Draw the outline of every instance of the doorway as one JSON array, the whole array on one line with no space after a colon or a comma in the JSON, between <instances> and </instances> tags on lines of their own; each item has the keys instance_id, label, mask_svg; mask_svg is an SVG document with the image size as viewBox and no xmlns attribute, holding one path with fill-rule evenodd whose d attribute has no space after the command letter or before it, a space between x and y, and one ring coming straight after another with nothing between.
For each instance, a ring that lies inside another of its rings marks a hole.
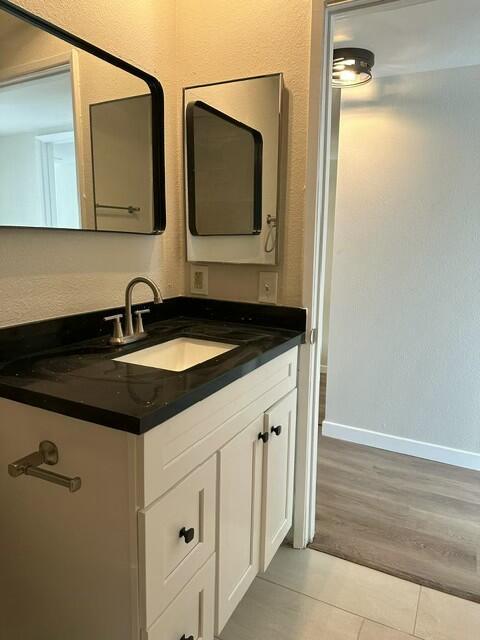
<instances>
[{"instance_id":1,"label":"doorway","mask_svg":"<svg viewBox=\"0 0 480 640\"><path fill-rule=\"evenodd\" d=\"M320 404L314 549L471 600L480 601L480 443L478 425L480 420L478 338L480 217L477 209L480 129L476 121L480 103L476 88L480 73L480 6L472 0L454 4L445 0L399 1L382 3L347 3L330 14L332 49L357 47L373 52L375 59L370 83L327 91L329 110L325 164L324 242L323 333L318 395Z\"/></svg>"},{"instance_id":2,"label":"doorway","mask_svg":"<svg viewBox=\"0 0 480 640\"><path fill-rule=\"evenodd\" d=\"M5 115L0 124L0 164L2 168L0 184L0 221L5 225L21 223L26 226L36 227L79 228L81 224L78 196L77 173L74 132L74 115L72 91L72 75L69 63L15 75L15 67L1 71L8 79L0 81L0 113Z\"/></svg>"}]
</instances>

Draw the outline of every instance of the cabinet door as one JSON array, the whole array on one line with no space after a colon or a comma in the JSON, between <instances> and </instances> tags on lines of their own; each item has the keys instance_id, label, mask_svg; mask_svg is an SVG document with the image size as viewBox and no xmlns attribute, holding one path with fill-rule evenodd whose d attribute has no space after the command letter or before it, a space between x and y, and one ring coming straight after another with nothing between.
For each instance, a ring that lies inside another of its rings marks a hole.
<instances>
[{"instance_id":1,"label":"cabinet door","mask_svg":"<svg viewBox=\"0 0 480 640\"><path fill-rule=\"evenodd\" d=\"M263 471L264 486L263 491L263 498L261 571L265 571L288 532L292 524L293 501L294 465L297 396L295 389L266 412L264 430L270 434L269 440L264 452Z\"/></svg>"},{"instance_id":2,"label":"cabinet door","mask_svg":"<svg viewBox=\"0 0 480 640\"><path fill-rule=\"evenodd\" d=\"M257 436L263 432L264 418L262 414L219 451L219 503L218 573L216 634L219 634L250 585L258 572L259 566L261 516L262 467L263 443Z\"/></svg>"}]
</instances>

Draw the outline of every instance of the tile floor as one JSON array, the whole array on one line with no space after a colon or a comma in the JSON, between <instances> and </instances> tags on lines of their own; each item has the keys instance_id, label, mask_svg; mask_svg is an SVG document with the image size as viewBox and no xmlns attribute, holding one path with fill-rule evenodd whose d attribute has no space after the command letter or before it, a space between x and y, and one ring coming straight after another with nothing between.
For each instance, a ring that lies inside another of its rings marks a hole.
<instances>
[{"instance_id":1,"label":"tile floor","mask_svg":"<svg viewBox=\"0 0 480 640\"><path fill-rule=\"evenodd\" d=\"M312 550L298 551L282 546L274 559L267 573L257 578L220 636L220 640L410 640L480 640L480 605L420 586L410 582Z\"/></svg>"}]
</instances>

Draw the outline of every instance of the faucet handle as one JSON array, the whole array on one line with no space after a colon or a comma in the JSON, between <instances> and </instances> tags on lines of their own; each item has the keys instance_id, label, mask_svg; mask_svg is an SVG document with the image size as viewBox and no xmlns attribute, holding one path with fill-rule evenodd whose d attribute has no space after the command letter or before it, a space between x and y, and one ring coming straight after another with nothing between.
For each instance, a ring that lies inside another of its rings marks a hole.
<instances>
[{"instance_id":1,"label":"faucet handle","mask_svg":"<svg viewBox=\"0 0 480 640\"><path fill-rule=\"evenodd\" d=\"M135 311L136 320L135 331L135 335L139 335L144 333L143 319L142 316L143 314L150 313L150 309L146 308L148 309L140 309Z\"/></svg>"},{"instance_id":2,"label":"faucet handle","mask_svg":"<svg viewBox=\"0 0 480 640\"><path fill-rule=\"evenodd\" d=\"M123 337L123 332L121 324L121 319L123 318L123 314L118 314L110 316L104 318L105 321L114 321L113 337L109 339L111 344L121 344Z\"/></svg>"}]
</instances>

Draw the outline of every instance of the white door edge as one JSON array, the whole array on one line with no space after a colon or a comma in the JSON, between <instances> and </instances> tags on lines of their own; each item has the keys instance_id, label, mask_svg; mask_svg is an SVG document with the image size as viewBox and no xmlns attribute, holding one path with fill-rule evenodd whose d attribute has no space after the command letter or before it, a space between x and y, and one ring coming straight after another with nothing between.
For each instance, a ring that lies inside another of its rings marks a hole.
<instances>
[{"instance_id":1,"label":"white door edge","mask_svg":"<svg viewBox=\"0 0 480 640\"><path fill-rule=\"evenodd\" d=\"M314 329L318 340L313 344L308 342L300 348L298 387L298 408L293 537L293 546L300 549L306 547L313 539L315 532L318 429L319 388L321 366L323 309L325 282L325 247L327 226L329 162L330 141L331 105L330 65L324 62L330 60L332 44L332 20L335 15L357 9L387 6L392 4L407 5L411 3L429 2L431 0L330 0L312 0L309 99L308 145L307 154L304 234L303 306L308 310L306 336Z\"/></svg>"}]
</instances>

